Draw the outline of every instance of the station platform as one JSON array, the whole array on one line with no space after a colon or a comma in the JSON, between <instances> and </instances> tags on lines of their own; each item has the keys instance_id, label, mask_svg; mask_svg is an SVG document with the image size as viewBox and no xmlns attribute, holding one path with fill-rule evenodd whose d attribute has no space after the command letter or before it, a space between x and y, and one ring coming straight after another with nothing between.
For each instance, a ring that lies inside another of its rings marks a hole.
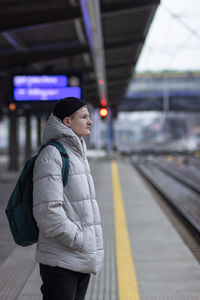
<instances>
[{"instance_id":1,"label":"station platform","mask_svg":"<svg viewBox=\"0 0 200 300\"><path fill-rule=\"evenodd\" d=\"M96 153L90 152L90 164L96 189L97 199L100 209L103 229L105 253L104 266L99 275L92 276L85 300L200 300L200 268L199 264L165 214L155 200L152 193L127 158L123 158L116 154L105 155L101 152ZM35 245L25 248L15 245L11 237L3 208L14 184L13 173L10 178L5 174L0 177L1 198L0 215L1 234L0 251L0 300L41 300L40 287L41 283L37 264L34 260Z\"/></svg>"}]
</instances>

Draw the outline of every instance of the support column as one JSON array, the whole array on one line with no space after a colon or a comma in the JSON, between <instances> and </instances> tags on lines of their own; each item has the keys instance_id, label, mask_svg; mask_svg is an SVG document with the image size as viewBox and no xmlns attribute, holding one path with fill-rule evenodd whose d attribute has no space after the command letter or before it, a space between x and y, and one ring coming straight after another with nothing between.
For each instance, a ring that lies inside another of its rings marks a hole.
<instances>
[{"instance_id":1,"label":"support column","mask_svg":"<svg viewBox=\"0 0 200 300\"><path fill-rule=\"evenodd\" d=\"M31 119L30 112L27 112L26 115L26 136L25 153L25 160L26 162L29 158L30 159L32 153L31 140Z\"/></svg>"},{"instance_id":2,"label":"support column","mask_svg":"<svg viewBox=\"0 0 200 300\"><path fill-rule=\"evenodd\" d=\"M168 112L169 112L170 106L169 92L168 79L168 73L166 72L164 72L164 76L163 78L164 82L163 84L164 88L163 89L163 113L162 124L164 125L166 121Z\"/></svg>"},{"instance_id":3,"label":"support column","mask_svg":"<svg viewBox=\"0 0 200 300\"><path fill-rule=\"evenodd\" d=\"M16 110L14 111L10 111L10 117L9 136L9 164L8 169L11 171L17 171L19 167L19 149L18 132L17 128L18 126Z\"/></svg>"},{"instance_id":4,"label":"support column","mask_svg":"<svg viewBox=\"0 0 200 300\"><path fill-rule=\"evenodd\" d=\"M107 149L108 153L112 151L113 149L113 124L112 111L110 108L109 111L106 121L107 123Z\"/></svg>"},{"instance_id":5,"label":"support column","mask_svg":"<svg viewBox=\"0 0 200 300\"><path fill-rule=\"evenodd\" d=\"M37 116L37 147L40 147L41 143L41 117Z\"/></svg>"}]
</instances>

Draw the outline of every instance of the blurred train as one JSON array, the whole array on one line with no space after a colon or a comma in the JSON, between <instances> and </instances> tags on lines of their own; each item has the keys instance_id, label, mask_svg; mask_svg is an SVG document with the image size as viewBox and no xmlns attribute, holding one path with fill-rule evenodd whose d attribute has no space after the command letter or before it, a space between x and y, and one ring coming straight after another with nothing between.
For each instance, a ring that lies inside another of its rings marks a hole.
<instances>
[{"instance_id":1,"label":"blurred train","mask_svg":"<svg viewBox=\"0 0 200 300\"><path fill-rule=\"evenodd\" d=\"M142 151L151 152L165 152L169 151L182 152L186 151L191 152L200 150L200 113L175 113L171 112L165 113L152 112L128 113L122 112L124 113L119 113L118 118L114 121L112 137L112 148L116 149L121 152L138 152ZM110 137L109 126L101 121L98 125L98 130L94 130L94 134L96 141L96 146L106 148L106 146L109 142Z\"/></svg>"}]
</instances>

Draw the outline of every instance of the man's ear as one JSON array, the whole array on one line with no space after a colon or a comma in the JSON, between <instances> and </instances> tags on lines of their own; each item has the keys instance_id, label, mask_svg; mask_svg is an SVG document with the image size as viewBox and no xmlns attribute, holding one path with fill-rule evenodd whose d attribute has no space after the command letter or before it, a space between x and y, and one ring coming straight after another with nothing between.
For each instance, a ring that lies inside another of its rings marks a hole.
<instances>
[{"instance_id":1,"label":"man's ear","mask_svg":"<svg viewBox=\"0 0 200 300\"><path fill-rule=\"evenodd\" d=\"M71 121L70 123L70 118L69 117L65 117L63 120L63 122L66 126L71 127L70 125Z\"/></svg>"}]
</instances>

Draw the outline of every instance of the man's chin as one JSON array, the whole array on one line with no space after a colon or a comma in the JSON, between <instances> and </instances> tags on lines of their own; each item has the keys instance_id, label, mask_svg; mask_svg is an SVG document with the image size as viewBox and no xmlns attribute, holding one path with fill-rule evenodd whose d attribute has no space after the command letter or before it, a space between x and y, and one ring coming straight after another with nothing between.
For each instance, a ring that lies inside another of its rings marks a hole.
<instances>
[{"instance_id":1,"label":"man's chin","mask_svg":"<svg viewBox=\"0 0 200 300\"><path fill-rule=\"evenodd\" d=\"M82 136L89 136L90 135L90 131L88 130L89 131Z\"/></svg>"},{"instance_id":2,"label":"man's chin","mask_svg":"<svg viewBox=\"0 0 200 300\"><path fill-rule=\"evenodd\" d=\"M89 129L87 135L87 136L90 135L90 134L91 133Z\"/></svg>"}]
</instances>

